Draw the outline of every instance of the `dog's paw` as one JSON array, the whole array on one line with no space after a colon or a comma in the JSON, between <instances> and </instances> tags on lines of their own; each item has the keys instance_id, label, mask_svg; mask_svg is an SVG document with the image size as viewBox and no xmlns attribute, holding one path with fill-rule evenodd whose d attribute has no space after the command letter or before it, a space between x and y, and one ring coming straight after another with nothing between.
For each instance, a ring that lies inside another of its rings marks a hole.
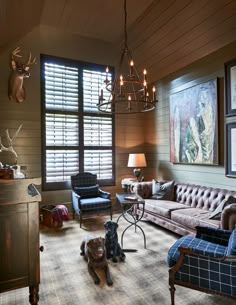
<instances>
[{"instance_id":1,"label":"dog's paw","mask_svg":"<svg viewBox=\"0 0 236 305\"><path fill-rule=\"evenodd\" d=\"M110 279L107 280L107 285L110 286L114 285L113 284L113 281Z\"/></svg>"},{"instance_id":2,"label":"dog's paw","mask_svg":"<svg viewBox=\"0 0 236 305\"><path fill-rule=\"evenodd\" d=\"M116 257L113 257L112 260L114 263L118 263L116 262L118 261Z\"/></svg>"},{"instance_id":3,"label":"dog's paw","mask_svg":"<svg viewBox=\"0 0 236 305\"><path fill-rule=\"evenodd\" d=\"M100 279L99 278L95 278L97 279L94 279L94 283L97 285L101 284L100 283Z\"/></svg>"}]
</instances>

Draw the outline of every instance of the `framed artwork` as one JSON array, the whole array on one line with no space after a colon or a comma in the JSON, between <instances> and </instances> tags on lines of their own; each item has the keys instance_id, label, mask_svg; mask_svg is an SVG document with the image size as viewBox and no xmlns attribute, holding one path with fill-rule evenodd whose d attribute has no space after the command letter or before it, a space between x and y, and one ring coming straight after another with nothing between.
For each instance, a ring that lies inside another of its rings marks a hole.
<instances>
[{"instance_id":1,"label":"framed artwork","mask_svg":"<svg viewBox=\"0 0 236 305\"><path fill-rule=\"evenodd\" d=\"M226 176L231 177L236 177L236 123L229 123L227 124L226 125L226 142L225 140L226 146L226 150L225 148L226 154L226 159L225 157L226 162L225 166L226 170Z\"/></svg>"},{"instance_id":2,"label":"framed artwork","mask_svg":"<svg viewBox=\"0 0 236 305\"><path fill-rule=\"evenodd\" d=\"M225 64L225 115L228 116L236 115L236 59L233 60L226 63Z\"/></svg>"},{"instance_id":3,"label":"framed artwork","mask_svg":"<svg viewBox=\"0 0 236 305\"><path fill-rule=\"evenodd\" d=\"M218 165L218 106L217 83L217 79L213 79L198 85L186 89L173 94L170 97L170 161L173 163Z\"/></svg>"}]
</instances>

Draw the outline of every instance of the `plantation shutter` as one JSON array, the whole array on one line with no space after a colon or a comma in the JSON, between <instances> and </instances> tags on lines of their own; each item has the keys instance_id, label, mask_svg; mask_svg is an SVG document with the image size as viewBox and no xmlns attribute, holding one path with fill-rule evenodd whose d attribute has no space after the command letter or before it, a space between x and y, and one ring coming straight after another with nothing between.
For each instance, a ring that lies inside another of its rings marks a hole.
<instances>
[{"instance_id":1,"label":"plantation shutter","mask_svg":"<svg viewBox=\"0 0 236 305\"><path fill-rule=\"evenodd\" d=\"M106 76L104 67L85 64L80 62L70 61L44 56L42 55L42 91L43 107L42 120L44 125L43 140L43 189L57 189L68 188L70 184L70 177L78 172L87 171L96 174L101 184L105 185L114 183L114 170L113 119L112 115L103 114L99 113L97 107L99 91L104 82ZM108 77L111 79L111 72Z\"/></svg>"},{"instance_id":2,"label":"plantation shutter","mask_svg":"<svg viewBox=\"0 0 236 305\"><path fill-rule=\"evenodd\" d=\"M99 92L106 76L105 72L102 72L85 69L83 72L83 80L84 112L95 112L99 114L97 116L85 115L83 119L84 123L84 145L86 148L84 151L84 170L92 173L97 174L98 179L103 180L108 180L112 178L113 161L112 158L112 117L105 116L98 113L98 109L97 107Z\"/></svg>"}]
</instances>

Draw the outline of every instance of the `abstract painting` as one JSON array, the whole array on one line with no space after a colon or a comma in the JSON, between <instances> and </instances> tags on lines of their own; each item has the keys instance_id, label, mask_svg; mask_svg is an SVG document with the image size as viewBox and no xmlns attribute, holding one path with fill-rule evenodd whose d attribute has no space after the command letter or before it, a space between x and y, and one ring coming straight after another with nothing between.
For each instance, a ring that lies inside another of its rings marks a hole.
<instances>
[{"instance_id":1,"label":"abstract painting","mask_svg":"<svg viewBox=\"0 0 236 305\"><path fill-rule=\"evenodd\" d=\"M218 165L218 125L217 86L217 78L175 93L170 96L170 161L173 163L198 164L213 165Z\"/></svg>"}]
</instances>

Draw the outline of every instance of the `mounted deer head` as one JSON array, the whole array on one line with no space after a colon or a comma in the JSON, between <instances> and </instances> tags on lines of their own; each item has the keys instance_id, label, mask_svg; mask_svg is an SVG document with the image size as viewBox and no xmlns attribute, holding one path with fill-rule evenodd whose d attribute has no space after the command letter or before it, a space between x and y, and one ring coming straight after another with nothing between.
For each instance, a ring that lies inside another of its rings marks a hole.
<instances>
[{"instance_id":1,"label":"mounted deer head","mask_svg":"<svg viewBox=\"0 0 236 305\"><path fill-rule=\"evenodd\" d=\"M22 127L23 123L22 123L12 137L11 139L8 129L6 129L6 136L8 144L8 147L7 147L2 144L1 137L0 138L0 152L4 151L8 151L14 154L15 158L15 164L17 164L18 158L18 156L16 152L13 147L13 142L18 135Z\"/></svg>"},{"instance_id":2,"label":"mounted deer head","mask_svg":"<svg viewBox=\"0 0 236 305\"><path fill-rule=\"evenodd\" d=\"M18 58L22 57L23 56L19 55L20 49L18 46L11 54L11 65L12 71L9 80L8 91L8 95L10 100L14 99L19 103L24 101L26 96L25 89L23 85L23 80L24 78L28 78L30 75L29 70L30 66L36 63L36 58L34 58L31 62L31 53L29 54L29 58L25 64L21 62Z\"/></svg>"}]
</instances>

